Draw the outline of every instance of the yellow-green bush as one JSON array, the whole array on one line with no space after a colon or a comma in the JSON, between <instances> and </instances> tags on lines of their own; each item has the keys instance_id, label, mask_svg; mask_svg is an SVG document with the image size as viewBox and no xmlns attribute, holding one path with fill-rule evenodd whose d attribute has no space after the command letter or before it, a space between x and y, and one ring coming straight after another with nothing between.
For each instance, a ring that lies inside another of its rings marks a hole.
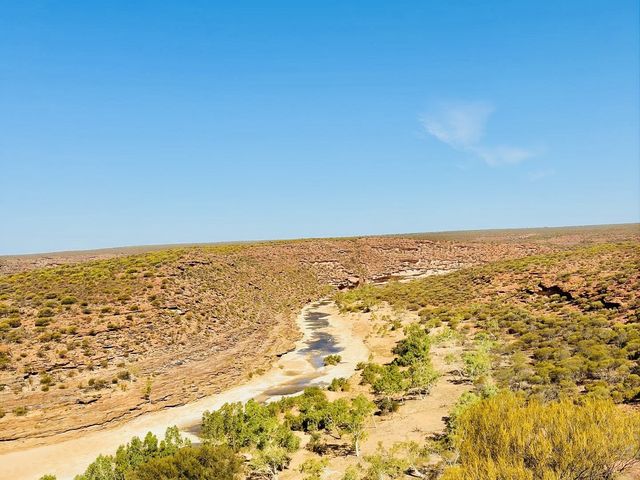
<instances>
[{"instance_id":1,"label":"yellow-green bush","mask_svg":"<svg viewBox=\"0 0 640 480\"><path fill-rule=\"evenodd\" d=\"M448 480L607 480L624 470L637 460L640 453L640 414L619 408L609 400L602 400L583 397L583 401L578 404L566 399L546 403L509 392L504 392L487 399L473 403L457 416L454 429L451 435L453 447L459 456L458 465L448 468L442 478Z\"/></svg>"}]
</instances>

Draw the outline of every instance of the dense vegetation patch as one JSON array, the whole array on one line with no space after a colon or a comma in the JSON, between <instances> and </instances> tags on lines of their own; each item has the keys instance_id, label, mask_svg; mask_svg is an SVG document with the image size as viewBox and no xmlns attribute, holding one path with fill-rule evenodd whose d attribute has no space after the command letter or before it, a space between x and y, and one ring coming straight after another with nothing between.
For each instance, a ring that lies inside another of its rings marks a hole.
<instances>
[{"instance_id":1,"label":"dense vegetation patch","mask_svg":"<svg viewBox=\"0 0 640 480\"><path fill-rule=\"evenodd\" d=\"M168 429L163 440L159 442L153 434L148 433L143 440L135 437L127 444L119 447L115 455L111 456L100 455L83 474L76 476L74 480L171 480L178 479L234 480L241 471L241 460L230 448L209 445L191 446L189 441L182 438L177 429L173 427ZM56 477L46 476L43 479Z\"/></svg>"},{"instance_id":2,"label":"dense vegetation patch","mask_svg":"<svg viewBox=\"0 0 640 480\"><path fill-rule=\"evenodd\" d=\"M478 267L408 283L395 283L380 287L367 286L337 295L342 310L369 310L375 303L387 302L397 308L417 311L426 327L445 325L454 330L488 340L488 348L473 353L465 361L471 370L483 363L491 366L500 385L516 390L523 390L549 398L586 393L599 397L609 397L618 402L632 402L640 399L640 337L639 298L640 246L623 244L619 245L602 245L545 256L536 256Z\"/></svg>"},{"instance_id":3,"label":"dense vegetation patch","mask_svg":"<svg viewBox=\"0 0 640 480\"><path fill-rule=\"evenodd\" d=\"M442 480L610 480L631 465L640 456L640 414L625 411L617 407L609 400L587 399L576 404L568 399L546 402L507 392L503 392L490 398L470 404L456 416L453 428L448 438L451 443L450 458L458 458L458 465L445 469Z\"/></svg>"},{"instance_id":4,"label":"dense vegetation patch","mask_svg":"<svg viewBox=\"0 0 640 480\"><path fill-rule=\"evenodd\" d=\"M202 435L205 441L215 444L227 445L236 452L248 452L252 454L253 460L250 465L253 470L276 476L278 472L288 465L291 454L299 448L299 438L292 432L299 431L314 435L312 449L323 450L323 444L320 433L349 438L354 452L359 455L360 442L365 438L367 420L375 409L374 404L361 395L351 399L328 400L324 392L319 387L309 387L299 396L285 398L279 401L264 405L251 400L245 404L240 403L226 404L217 411L204 413Z\"/></svg>"}]
</instances>

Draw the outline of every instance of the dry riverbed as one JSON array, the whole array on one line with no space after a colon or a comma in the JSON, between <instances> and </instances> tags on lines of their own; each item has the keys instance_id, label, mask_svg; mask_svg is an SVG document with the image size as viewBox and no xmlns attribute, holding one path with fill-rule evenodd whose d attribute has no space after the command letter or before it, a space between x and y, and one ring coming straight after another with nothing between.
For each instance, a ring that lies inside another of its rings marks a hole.
<instances>
[{"instance_id":1,"label":"dry riverbed","mask_svg":"<svg viewBox=\"0 0 640 480\"><path fill-rule=\"evenodd\" d=\"M423 444L426 438L445 429L445 420L451 409L462 394L472 388L471 384L460 381L459 371L462 367L460 358L463 348L459 343L452 340L432 345L431 354L433 366L441 375L429 394L423 397L406 399L397 412L374 418L369 425L367 438L361 446L362 458L375 452L379 444L387 449L399 442L413 441ZM392 361L394 357L392 351L397 342L404 336L402 329L389 330L389 321L384 319L400 319L403 325L418 321L417 315L409 312L395 312L387 306L375 307L374 312L348 314L349 321L357 335L365 338L365 344L370 353L370 361L382 364ZM349 466L354 466L360 463L364 465L355 455L336 449L337 454L329 454L329 464L323 476L323 480L340 480ZM320 457L304 448L295 453L289 468L280 476L281 480L291 480L304 478L299 471L300 465L307 459ZM330 400L342 397L351 397L361 393L373 398L368 386L360 385L361 378L360 372L356 372L348 379L352 390L347 393L326 392ZM303 445L309 440L308 435L304 435ZM432 333L437 334L440 329L434 329Z\"/></svg>"},{"instance_id":2,"label":"dry riverbed","mask_svg":"<svg viewBox=\"0 0 640 480\"><path fill-rule=\"evenodd\" d=\"M261 400L277 399L283 395L294 394L311 385L324 385L336 377L349 377L354 373L357 363L367 359L369 352L364 342L363 332L345 315L341 315L335 305L329 301L321 301L306 306L296 320L304 336L296 343L295 349L283 355L267 373L252 378L244 384L221 393L182 406L145 414L117 427L87 433L77 438L61 441L54 436L46 439L47 444L23 449L17 441L14 449L0 455L0 471L4 478L15 480L34 480L47 473L55 474L59 480L70 479L82 471L100 454L113 454L118 446L129 441L134 436L143 436L149 431L161 437L168 426L177 425L182 431L194 436L204 411L217 409L226 402L245 401L254 398ZM322 359L330 353L338 353L343 359L338 365L326 367L322 365Z\"/></svg>"}]
</instances>

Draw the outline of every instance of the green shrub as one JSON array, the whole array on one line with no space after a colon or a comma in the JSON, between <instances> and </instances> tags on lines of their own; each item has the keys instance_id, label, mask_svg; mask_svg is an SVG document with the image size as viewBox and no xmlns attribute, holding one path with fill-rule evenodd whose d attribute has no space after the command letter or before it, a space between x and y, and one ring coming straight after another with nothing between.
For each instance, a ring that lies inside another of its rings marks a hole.
<instances>
[{"instance_id":1,"label":"green shrub","mask_svg":"<svg viewBox=\"0 0 640 480\"><path fill-rule=\"evenodd\" d=\"M328 390L336 392L345 391L345 392L350 390L350 385L347 379L342 377L338 378L333 379L328 387L327 386Z\"/></svg>"},{"instance_id":2,"label":"green shrub","mask_svg":"<svg viewBox=\"0 0 640 480\"><path fill-rule=\"evenodd\" d=\"M12 411L15 416L23 416L27 415L28 411L28 408L24 406L17 406L19 407L15 407Z\"/></svg>"},{"instance_id":3,"label":"green shrub","mask_svg":"<svg viewBox=\"0 0 640 480\"><path fill-rule=\"evenodd\" d=\"M66 296L62 298L60 303L63 305L71 305L77 303L77 299L74 297L70 296Z\"/></svg>"},{"instance_id":4,"label":"green shrub","mask_svg":"<svg viewBox=\"0 0 640 480\"><path fill-rule=\"evenodd\" d=\"M401 366L408 366L415 362L423 361L429 359L431 342L428 332L418 324L411 324L405 328L405 338L400 340L392 352L398 356L393 362Z\"/></svg>"},{"instance_id":5,"label":"green shrub","mask_svg":"<svg viewBox=\"0 0 640 480\"><path fill-rule=\"evenodd\" d=\"M410 386L410 381L406 373L400 369L397 365L393 364L391 365L385 365L380 368L372 383L371 383L374 393L383 395L389 398L391 398L404 395Z\"/></svg>"},{"instance_id":6,"label":"green shrub","mask_svg":"<svg viewBox=\"0 0 640 480\"><path fill-rule=\"evenodd\" d=\"M46 386L50 386L55 384L55 380L54 379L50 374L46 372L42 372L40 375L40 381L41 385Z\"/></svg>"},{"instance_id":7,"label":"green shrub","mask_svg":"<svg viewBox=\"0 0 640 480\"><path fill-rule=\"evenodd\" d=\"M443 480L558 479L611 479L631 465L640 449L640 413L621 410L610 401L586 399L577 404L569 400L544 403L533 399L528 400L522 395L504 392L493 397L472 403L457 416L451 436L453 445L459 456L459 465L446 470Z\"/></svg>"},{"instance_id":8,"label":"green shrub","mask_svg":"<svg viewBox=\"0 0 640 480\"><path fill-rule=\"evenodd\" d=\"M288 451L296 451L299 445L299 439L291 432L287 426L278 419L274 407L260 404L251 400L245 404L239 402L226 404L216 411L204 413L202 424L202 435L206 440L215 444L226 444L235 451L248 448L264 449L271 445L284 448Z\"/></svg>"},{"instance_id":9,"label":"green shrub","mask_svg":"<svg viewBox=\"0 0 640 480\"><path fill-rule=\"evenodd\" d=\"M40 310L39 309L38 316L40 318L46 318L53 317L54 315L54 313L52 309L47 307Z\"/></svg>"},{"instance_id":10,"label":"green shrub","mask_svg":"<svg viewBox=\"0 0 640 480\"><path fill-rule=\"evenodd\" d=\"M400 402L389 398L384 397L377 401L376 400L376 404L378 408L381 415L397 412L400 406Z\"/></svg>"},{"instance_id":11,"label":"green shrub","mask_svg":"<svg viewBox=\"0 0 640 480\"><path fill-rule=\"evenodd\" d=\"M0 350L0 370L2 370L6 369L10 366L11 362L10 355L8 350Z\"/></svg>"},{"instance_id":12,"label":"green shrub","mask_svg":"<svg viewBox=\"0 0 640 480\"><path fill-rule=\"evenodd\" d=\"M303 474L303 480L321 480L323 474L328 464L328 459L315 459L311 458L306 460L299 468L299 472Z\"/></svg>"},{"instance_id":13,"label":"green shrub","mask_svg":"<svg viewBox=\"0 0 640 480\"><path fill-rule=\"evenodd\" d=\"M409 466L407 460L395 454L394 449L385 449L380 442L375 454L366 456L367 467L364 478L366 480L393 479L397 479L403 477L405 472Z\"/></svg>"},{"instance_id":14,"label":"green shrub","mask_svg":"<svg viewBox=\"0 0 640 480\"><path fill-rule=\"evenodd\" d=\"M171 427L166 430L164 439L159 442L155 435L148 433L143 440L137 437L133 438L128 444L119 446L114 456L99 455L83 474L76 476L74 480L128 480L136 476L138 467L146 474L143 465L155 459L173 456L182 449L190 446L190 442L182 437L176 427ZM161 472L166 470L157 470Z\"/></svg>"},{"instance_id":15,"label":"green shrub","mask_svg":"<svg viewBox=\"0 0 640 480\"><path fill-rule=\"evenodd\" d=\"M229 448L225 446L214 446L206 445L184 447L178 450L172 455L153 458L126 472L126 480L169 480L182 479L205 480L236 480L241 471L242 459Z\"/></svg>"},{"instance_id":16,"label":"green shrub","mask_svg":"<svg viewBox=\"0 0 640 480\"><path fill-rule=\"evenodd\" d=\"M464 353L462 357L464 365L464 374L473 380L477 380L480 376L487 375L491 370L491 359L489 351L486 349L481 347L473 351Z\"/></svg>"},{"instance_id":17,"label":"green shrub","mask_svg":"<svg viewBox=\"0 0 640 480\"><path fill-rule=\"evenodd\" d=\"M15 318L10 318L7 320L7 324L12 328L17 328L21 326L21 320L18 318L17 318L13 317Z\"/></svg>"},{"instance_id":18,"label":"green shrub","mask_svg":"<svg viewBox=\"0 0 640 480\"><path fill-rule=\"evenodd\" d=\"M327 366L331 366L339 364L342 360L341 356L336 354L333 354L326 356L323 361L324 365Z\"/></svg>"}]
</instances>

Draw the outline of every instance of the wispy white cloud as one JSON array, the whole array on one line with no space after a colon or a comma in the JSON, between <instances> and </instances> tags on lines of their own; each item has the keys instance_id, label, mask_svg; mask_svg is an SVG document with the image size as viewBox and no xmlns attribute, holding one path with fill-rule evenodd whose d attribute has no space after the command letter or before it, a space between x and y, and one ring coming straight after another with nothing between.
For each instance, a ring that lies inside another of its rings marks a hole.
<instances>
[{"instance_id":1,"label":"wispy white cloud","mask_svg":"<svg viewBox=\"0 0 640 480\"><path fill-rule=\"evenodd\" d=\"M483 102L476 102L472 103L451 105L434 114L426 115L422 118L422 122L428 133L435 137L439 140L455 148L468 148L476 144L484 136L484 132L487 121L494 110L493 105Z\"/></svg>"},{"instance_id":2,"label":"wispy white cloud","mask_svg":"<svg viewBox=\"0 0 640 480\"><path fill-rule=\"evenodd\" d=\"M502 146L488 147L476 147L470 148L470 150L484 160L488 165L493 166L516 164L536 155L533 150L503 145Z\"/></svg>"},{"instance_id":3,"label":"wispy white cloud","mask_svg":"<svg viewBox=\"0 0 640 480\"><path fill-rule=\"evenodd\" d=\"M488 166L495 166L519 163L536 155L535 151L527 148L505 145L486 146L483 142L486 126L495 109L493 105L487 102L466 102L447 105L434 112L422 116L421 121L426 131L435 138L458 150L468 152L483 160Z\"/></svg>"},{"instance_id":4,"label":"wispy white cloud","mask_svg":"<svg viewBox=\"0 0 640 480\"><path fill-rule=\"evenodd\" d=\"M528 177L530 181L538 181L544 178L550 177L555 175L556 171L553 169L544 169L546 170L541 170L537 171L529 172Z\"/></svg>"}]
</instances>

